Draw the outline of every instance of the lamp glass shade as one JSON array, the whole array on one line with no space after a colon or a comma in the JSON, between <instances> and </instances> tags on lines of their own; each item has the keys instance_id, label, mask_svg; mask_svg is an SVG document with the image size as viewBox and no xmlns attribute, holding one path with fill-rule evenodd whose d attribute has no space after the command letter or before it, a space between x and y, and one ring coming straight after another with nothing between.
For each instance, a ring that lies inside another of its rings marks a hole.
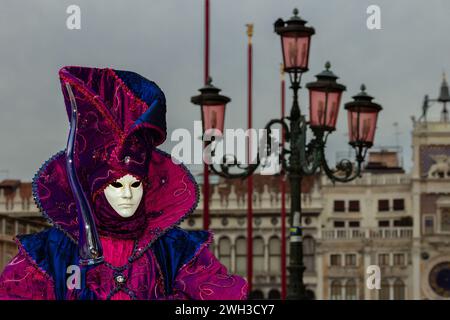
<instances>
[{"instance_id":1,"label":"lamp glass shade","mask_svg":"<svg viewBox=\"0 0 450 320\"><path fill-rule=\"evenodd\" d=\"M364 145L369 147L373 145L378 115L379 110L371 108L361 107L357 107L348 109L348 116L349 136L350 144Z\"/></svg>"},{"instance_id":2,"label":"lamp glass shade","mask_svg":"<svg viewBox=\"0 0 450 320\"><path fill-rule=\"evenodd\" d=\"M313 128L317 128L321 130L328 131L334 131L336 127L339 109L342 93L342 91L338 92L329 92L311 89L310 90L310 126Z\"/></svg>"},{"instance_id":3,"label":"lamp glass shade","mask_svg":"<svg viewBox=\"0 0 450 320\"><path fill-rule=\"evenodd\" d=\"M284 67L286 71L293 70L300 70L304 71L308 69L309 52L310 42L310 35L304 35L296 33L292 33L290 34L285 34L281 36L282 42L283 55L284 63Z\"/></svg>"},{"instance_id":4,"label":"lamp glass shade","mask_svg":"<svg viewBox=\"0 0 450 320\"><path fill-rule=\"evenodd\" d=\"M224 125L225 104L216 104L214 105L203 105L202 108L203 132L210 131L212 129L219 130L221 135L223 133Z\"/></svg>"}]
</instances>

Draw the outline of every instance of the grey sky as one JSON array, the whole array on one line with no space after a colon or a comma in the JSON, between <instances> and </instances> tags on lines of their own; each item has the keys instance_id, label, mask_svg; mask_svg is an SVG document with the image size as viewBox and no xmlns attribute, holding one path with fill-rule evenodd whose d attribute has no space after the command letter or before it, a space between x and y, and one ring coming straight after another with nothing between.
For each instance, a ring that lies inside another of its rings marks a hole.
<instances>
[{"instance_id":1,"label":"grey sky","mask_svg":"<svg viewBox=\"0 0 450 320\"><path fill-rule=\"evenodd\" d=\"M0 170L9 170L9 177L30 180L42 162L65 146L68 126L57 76L58 69L65 65L78 65L104 67L135 71L159 84L167 96L169 131L181 127L193 130L193 121L199 119L201 113L189 101L203 82L203 0L88 0L31 0L0 0ZM395 145L393 122L399 122L399 140L404 149L405 164L409 167L411 163L410 143L411 115L419 115L424 93L437 96L443 70L450 71L450 42L448 36L450 28L450 0L415 1L409 0L301 0L211 0L211 73L215 84L223 89L223 93L233 98L226 112L226 127L237 128L246 126L246 23L254 22L254 127L262 127L271 118L279 116L279 67L281 52L278 36L273 33L273 23L278 17L289 18L294 7L299 7L300 15L317 29L312 41L309 72L303 76L303 84L315 80L314 75L321 71L326 60L331 60L333 70L347 87L343 102L359 91L360 84L364 81L369 91L384 108L380 117L376 141L376 145ZM347 150L347 118L341 108L338 129L330 138L328 154L332 160L337 150ZM369 31L366 27L366 8L371 4L380 5L382 12L382 30ZM82 30L68 30L66 26L66 8L71 4L80 5L82 14ZM301 92L301 106L306 112L307 100L306 89ZM170 150L171 143L165 143L163 149ZM290 91L286 105L290 106ZM7 176L0 172L0 179Z\"/></svg>"}]
</instances>

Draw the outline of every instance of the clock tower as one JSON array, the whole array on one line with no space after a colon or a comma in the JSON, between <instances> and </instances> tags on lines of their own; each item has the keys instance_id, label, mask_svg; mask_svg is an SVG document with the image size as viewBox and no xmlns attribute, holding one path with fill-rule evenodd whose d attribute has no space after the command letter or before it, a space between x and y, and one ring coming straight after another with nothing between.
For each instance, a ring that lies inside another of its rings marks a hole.
<instances>
[{"instance_id":1,"label":"clock tower","mask_svg":"<svg viewBox=\"0 0 450 320\"><path fill-rule=\"evenodd\" d=\"M412 146L413 150L412 193L414 213L413 248L412 252L414 293L414 299L450 299L450 125L447 108L447 104L450 100L449 89L445 75L441 85L439 97L435 100L425 96L421 117L417 121L413 120ZM439 119L433 121L428 116L429 110L432 105L438 105L442 107Z\"/></svg>"}]
</instances>

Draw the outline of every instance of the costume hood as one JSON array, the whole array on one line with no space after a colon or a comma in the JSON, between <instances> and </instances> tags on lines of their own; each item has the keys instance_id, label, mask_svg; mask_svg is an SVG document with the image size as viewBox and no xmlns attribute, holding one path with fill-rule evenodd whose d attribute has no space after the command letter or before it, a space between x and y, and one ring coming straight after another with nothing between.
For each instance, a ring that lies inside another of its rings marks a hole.
<instances>
[{"instance_id":1,"label":"costume hood","mask_svg":"<svg viewBox=\"0 0 450 320\"><path fill-rule=\"evenodd\" d=\"M78 128L75 140L75 167L81 186L92 202L107 185L126 174L130 174L146 182L146 187L142 201L145 201L148 229L155 234L161 234L177 224L196 208L199 198L198 186L185 165L173 163L171 156L155 148L166 140L166 102L163 92L155 83L133 72L117 70L70 66L62 68L59 73L65 103L69 119L71 114L71 106L68 92L64 84L70 84L77 105L78 119ZM72 239L77 242L79 230L78 217L75 200L71 190L66 170L66 151L61 151L44 163L33 179L33 195L38 206L48 220Z\"/></svg>"}]
</instances>

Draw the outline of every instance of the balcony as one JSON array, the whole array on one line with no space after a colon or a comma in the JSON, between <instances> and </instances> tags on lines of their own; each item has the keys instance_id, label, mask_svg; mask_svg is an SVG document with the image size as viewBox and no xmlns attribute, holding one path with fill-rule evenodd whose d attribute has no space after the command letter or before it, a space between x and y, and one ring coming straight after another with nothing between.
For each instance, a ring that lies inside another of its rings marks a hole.
<instances>
[{"instance_id":1,"label":"balcony","mask_svg":"<svg viewBox=\"0 0 450 320\"><path fill-rule=\"evenodd\" d=\"M364 173L362 177L354 180L345 184L345 185L368 186L375 186L396 185L409 185L411 182L411 177L407 174L386 174L380 175L378 174ZM333 182L325 176L321 176L321 182L323 186L334 186Z\"/></svg>"},{"instance_id":2,"label":"balcony","mask_svg":"<svg viewBox=\"0 0 450 320\"><path fill-rule=\"evenodd\" d=\"M377 228L373 230L370 231L370 238L377 239L411 239L413 235L413 231L412 227L401 227L397 228Z\"/></svg>"},{"instance_id":3,"label":"balcony","mask_svg":"<svg viewBox=\"0 0 450 320\"><path fill-rule=\"evenodd\" d=\"M322 240L349 240L372 239L411 239L413 235L413 229L410 227L400 227L396 228L342 228L326 229L322 230Z\"/></svg>"},{"instance_id":4,"label":"balcony","mask_svg":"<svg viewBox=\"0 0 450 320\"><path fill-rule=\"evenodd\" d=\"M359 228L341 228L343 229L337 228L333 228L335 229L326 229L322 230L322 239L326 240L339 239L361 239L365 238L365 233L363 229Z\"/></svg>"}]
</instances>

